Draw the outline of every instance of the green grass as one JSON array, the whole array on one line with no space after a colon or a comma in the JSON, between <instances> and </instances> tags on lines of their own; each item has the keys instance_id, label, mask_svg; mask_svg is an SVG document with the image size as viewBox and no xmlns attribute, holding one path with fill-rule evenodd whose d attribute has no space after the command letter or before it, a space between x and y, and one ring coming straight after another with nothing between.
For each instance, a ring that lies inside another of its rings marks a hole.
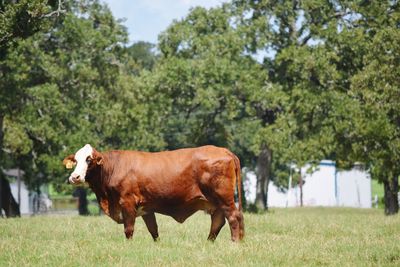
<instances>
[{"instance_id":1,"label":"green grass","mask_svg":"<svg viewBox=\"0 0 400 267\"><path fill-rule=\"evenodd\" d=\"M87 217L71 216L39 216L30 218L10 219L0 219L0 266L270 266L321 266L325 265L342 266L400 266L400 216L384 217L382 210L370 209L366 210L354 209L319 208L298 208L294 209L274 209L269 213L261 215L245 214L246 237L244 241L238 244L230 241L229 227L225 226L214 244L206 241L210 222L209 216L200 212L191 217L183 224L179 224L169 217L157 215L161 242L154 243L142 220L138 217L133 240L125 240L122 227L107 217L91 216Z\"/></svg>"},{"instance_id":2,"label":"green grass","mask_svg":"<svg viewBox=\"0 0 400 267\"><path fill-rule=\"evenodd\" d=\"M377 194L378 198L378 207L382 209L384 208L384 187L382 183L380 183L376 180L372 180L372 188L371 192L372 200Z\"/></svg>"}]
</instances>

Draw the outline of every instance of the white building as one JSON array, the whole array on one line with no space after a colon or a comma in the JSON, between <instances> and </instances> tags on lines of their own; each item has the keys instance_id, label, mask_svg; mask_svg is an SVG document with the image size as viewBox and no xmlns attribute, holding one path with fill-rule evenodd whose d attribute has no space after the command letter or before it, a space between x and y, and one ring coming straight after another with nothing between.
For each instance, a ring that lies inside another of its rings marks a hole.
<instances>
[{"instance_id":1,"label":"white building","mask_svg":"<svg viewBox=\"0 0 400 267\"><path fill-rule=\"evenodd\" d=\"M10 178L10 184L11 192L16 202L20 201L20 211L21 215L31 214L35 212L40 212L47 211L52 205L51 201L46 193L42 193L39 198L36 192L29 191L22 179L24 172L17 169L11 169L9 170L3 170L3 172L6 176ZM41 188L42 192L45 191L43 185ZM21 179L19 184L18 182L18 175ZM39 200L39 205L37 204Z\"/></svg>"},{"instance_id":2,"label":"white building","mask_svg":"<svg viewBox=\"0 0 400 267\"><path fill-rule=\"evenodd\" d=\"M337 174L337 184L338 192L337 205L340 206L350 207L371 208L372 204L371 179L369 174L360 167L362 166L355 166L352 170L346 171L339 171Z\"/></svg>"},{"instance_id":3,"label":"white building","mask_svg":"<svg viewBox=\"0 0 400 267\"><path fill-rule=\"evenodd\" d=\"M30 206L29 192L25 185L23 181L21 181L20 188L20 213L23 214L28 214L32 213L32 210ZM10 183L11 192L13 196L17 203L18 203L18 183L16 182L12 182L14 183Z\"/></svg>"},{"instance_id":4,"label":"white building","mask_svg":"<svg viewBox=\"0 0 400 267\"><path fill-rule=\"evenodd\" d=\"M303 167L301 170L303 179L305 182L303 186L303 206L324 206L331 207L336 206L365 208L371 208L372 204L371 191L371 179L369 173L363 170L360 166L356 166L351 170L339 171L333 161L323 160L312 173L307 173L307 170L310 166ZM268 207L293 207L300 206L300 190L298 186L293 187L288 190L281 190L270 181L268 189ZM254 203L255 198L256 178L254 172L246 172L247 179L244 184L246 194L246 198L249 203Z\"/></svg>"}]
</instances>

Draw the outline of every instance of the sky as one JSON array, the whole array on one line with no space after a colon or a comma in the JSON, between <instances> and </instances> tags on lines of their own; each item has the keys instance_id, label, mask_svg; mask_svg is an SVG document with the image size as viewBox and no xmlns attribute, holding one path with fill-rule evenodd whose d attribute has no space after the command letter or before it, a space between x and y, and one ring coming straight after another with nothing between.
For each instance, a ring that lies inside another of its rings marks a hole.
<instances>
[{"instance_id":1,"label":"sky","mask_svg":"<svg viewBox=\"0 0 400 267\"><path fill-rule=\"evenodd\" d=\"M128 30L130 43L138 41L147 41L155 44L157 41L158 34L165 30L176 18L178 20L186 16L191 8L197 6L201 6L207 8L218 6L226 0L103 0L101 1L107 4L116 18L120 19L125 18L124 24Z\"/></svg>"}]
</instances>

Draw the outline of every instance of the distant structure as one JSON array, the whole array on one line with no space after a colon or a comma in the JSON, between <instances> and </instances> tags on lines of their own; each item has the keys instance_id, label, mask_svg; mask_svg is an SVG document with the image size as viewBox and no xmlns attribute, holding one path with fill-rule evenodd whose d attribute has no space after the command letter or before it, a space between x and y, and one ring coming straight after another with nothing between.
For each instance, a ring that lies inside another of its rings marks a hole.
<instances>
[{"instance_id":1,"label":"distant structure","mask_svg":"<svg viewBox=\"0 0 400 267\"><path fill-rule=\"evenodd\" d=\"M357 164L350 170L337 170L335 162L328 160L322 160L313 173L306 173L310 166L306 166L301 169L302 176L305 183L303 185L303 206L345 207L368 208L372 208L371 182L371 178L368 172L364 170L363 165ZM300 206L300 190L297 185L289 189L281 190L270 181L268 191L268 207L295 207ZM254 203L255 198L256 178L254 172L246 172L247 179L244 185L246 193L246 198L249 203Z\"/></svg>"},{"instance_id":2,"label":"distant structure","mask_svg":"<svg viewBox=\"0 0 400 267\"><path fill-rule=\"evenodd\" d=\"M21 170L15 169L10 169L8 170L3 170L3 173L10 179L10 184L11 192L15 200L19 203L20 211L21 215L27 215L40 212L44 212L48 210L53 205L47 194L43 192L39 196L36 192L28 190L28 189L22 179L25 173ZM44 191L42 186L41 190Z\"/></svg>"}]
</instances>

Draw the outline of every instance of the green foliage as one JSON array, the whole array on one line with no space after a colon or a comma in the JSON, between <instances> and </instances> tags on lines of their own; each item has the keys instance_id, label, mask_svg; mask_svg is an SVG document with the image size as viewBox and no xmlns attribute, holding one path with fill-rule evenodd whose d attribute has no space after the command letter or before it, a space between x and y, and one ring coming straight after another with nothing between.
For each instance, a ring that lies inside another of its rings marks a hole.
<instances>
[{"instance_id":1,"label":"green foliage","mask_svg":"<svg viewBox=\"0 0 400 267\"><path fill-rule=\"evenodd\" d=\"M127 52L129 58L133 59L136 64L130 67L129 71L136 75L138 75L139 74L141 70L152 70L157 60L157 57L155 53L155 45L151 43L142 41L139 41L126 48Z\"/></svg>"},{"instance_id":2,"label":"green foliage","mask_svg":"<svg viewBox=\"0 0 400 267\"><path fill-rule=\"evenodd\" d=\"M64 10L53 1L48 2L46 1L1 1L0 4L0 108L0 164L2 169L14 166L15 161L19 161L19 166L25 170L29 169L31 164L26 161L26 155L31 151L34 144L28 132L24 128L23 121L18 117L25 102L25 97L27 89L25 81L27 77L25 72L29 70L29 66L24 62L20 64L23 60L23 56L14 52L18 51L18 44L23 42L38 32L43 31L47 31L54 20L50 18L59 16ZM57 11L51 12L50 11L57 5Z\"/></svg>"},{"instance_id":3,"label":"green foliage","mask_svg":"<svg viewBox=\"0 0 400 267\"><path fill-rule=\"evenodd\" d=\"M399 55L400 47L398 43L400 40L400 35L397 28L391 27L386 27L381 30L372 38L372 42L367 45L368 51L364 58L364 68L356 75L352 79L352 92L363 104L363 116L358 123L356 134L359 140L354 150L362 156L364 161L369 162L372 168L372 173L378 178L389 177L400 174L400 169L398 165L400 158L400 106L397 100L400 90L399 68L400 66Z\"/></svg>"},{"instance_id":4,"label":"green foliage","mask_svg":"<svg viewBox=\"0 0 400 267\"><path fill-rule=\"evenodd\" d=\"M5 52L4 48L8 47L18 40L26 38L38 31L42 29L44 23L43 16L50 12L51 10L47 0L26 0L18 1L2 0L0 3L0 49L1 53L0 56L3 57Z\"/></svg>"},{"instance_id":5,"label":"green foliage","mask_svg":"<svg viewBox=\"0 0 400 267\"><path fill-rule=\"evenodd\" d=\"M6 130L4 134L4 137L5 149L9 151L10 153L18 155L23 155L29 153L29 152L32 147L32 142L29 138L29 137L20 123L17 123L13 121L6 119L4 123L4 127Z\"/></svg>"}]
</instances>

